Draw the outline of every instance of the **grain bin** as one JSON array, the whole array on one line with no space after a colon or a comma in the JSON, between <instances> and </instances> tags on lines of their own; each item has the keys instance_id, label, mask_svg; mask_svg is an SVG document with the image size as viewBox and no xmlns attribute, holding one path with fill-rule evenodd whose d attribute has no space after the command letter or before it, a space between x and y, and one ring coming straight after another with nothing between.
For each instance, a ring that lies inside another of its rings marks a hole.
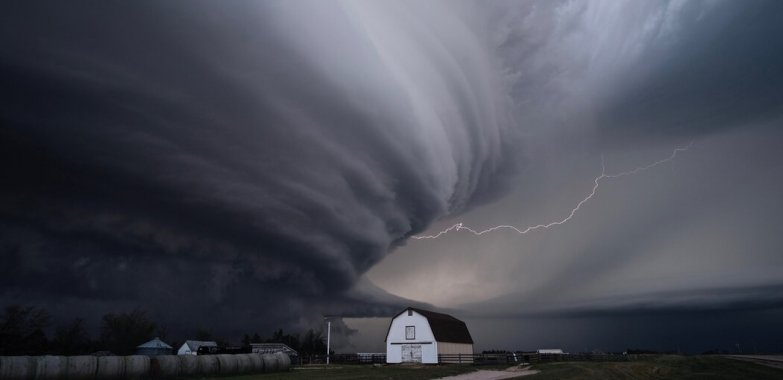
<instances>
[{"instance_id":1,"label":"grain bin","mask_svg":"<svg viewBox=\"0 0 783 380\"><path fill-rule=\"evenodd\" d=\"M97 368L97 359L95 356L87 355L82 355L80 356L69 356L67 362L66 378L70 380L89 379L95 379Z\"/></svg>"},{"instance_id":2,"label":"grain bin","mask_svg":"<svg viewBox=\"0 0 783 380\"><path fill-rule=\"evenodd\" d=\"M178 355L180 363L180 376L191 376L199 374L198 369L198 360L197 356L193 355Z\"/></svg>"},{"instance_id":3,"label":"grain bin","mask_svg":"<svg viewBox=\"0 0 783 380\"><path fill-rule=\"evenodd\" d=\"M150 368L150 357L143 355L133 355L129 356L125 356L125 379L137 379L149 376Z\"/></svg>"},{"instance_id":4,"label":"grain bin","mask_svg":"<svg viewBox=\"0 0 783 380\"><path fill-rule=\"evenodd\" d=\"M155 356L160 355L171 355L173 352L173 348L169 345L162 341L157 337L136 347L136 354L139 355Z\"/></svg>"},{"instance_id":5,"label":"grain bin","mask_svg":"<svg viewBox=\"0 0 783 380\"><path fill-rule=\"evenodd\" d=\"M0 356L0 379L7 380L26 380L34 377L35 370L35 360L29 356Z\"/></svg>"},{"instance_id":6,"label":"grain bin","mask_svg":"<svg viewBox=\"0 0 783 380\"><path fill-rule=\"evenodd\" d=\"M125 357L119 356L99 356L97 359L97 366L96 379L121 379L125 377Z\"/></svg>"},{"instance_id":7,"label":"grain bin","mask_svg":"<svg viewBox=\"0 0 783 380\"><path fill-rule=\"evenodd\" d=\"M214 355L197 355L198 365L198 375L214 375L218 374L219 367L218 358Z\"/></svg>"},{"instance_id":8,"label":"grain bin","mask_svg":"<svg viewBox=\"0 0 783 380\"><path fill-rule=\"evenodd\" d=\"M180 359L175 355L159 355L150 357L150 372L153 377L158 378L172 378L180 375Z\"/></svg>"},{"instance_id":9,"label":"grain bin","mask_svg":"<svg viewBox=\"0 0 783 380\"><path fill-rule=\"evenodd\" d=\"M33 358L36 362L35 379L59 379L64 377L66 373L68 359L64 356L53 356L47 355L45 356L40 356Z\"/></svg>"}]
</instances>

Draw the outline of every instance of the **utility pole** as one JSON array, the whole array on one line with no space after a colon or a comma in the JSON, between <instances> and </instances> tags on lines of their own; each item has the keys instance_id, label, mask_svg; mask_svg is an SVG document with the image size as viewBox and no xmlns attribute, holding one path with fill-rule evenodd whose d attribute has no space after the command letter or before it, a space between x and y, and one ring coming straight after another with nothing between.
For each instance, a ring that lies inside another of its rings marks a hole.
<instances>
[{"instance_id":1,"label":"utility pole","mask_svg":"<svg viewBox=\"0 0 783 380\"><path fill-rule=\"evenodd\" d=\"M326 361L326 365L330 364L330 351L331 329L331 318L339 317L339 315L323 315L324 320L328 321L327 322L327 340Z\"/></svg>"},{"instance_id":2,"label":"utility pole","mask_svg":"<svg viewBox=\"0 0 783 380\"><path fill-rule=\"evenodd\" d=\"M327 332L327 338L326 365L330 364L330 343L331 321L327 320L328 327Z\"/></svg>"}]
</instances>

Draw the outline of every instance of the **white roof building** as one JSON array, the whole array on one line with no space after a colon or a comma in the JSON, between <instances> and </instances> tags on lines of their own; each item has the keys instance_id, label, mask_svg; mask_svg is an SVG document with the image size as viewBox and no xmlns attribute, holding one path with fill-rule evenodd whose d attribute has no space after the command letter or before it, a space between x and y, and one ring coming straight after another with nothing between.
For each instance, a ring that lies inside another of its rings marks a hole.
<instances>
[{"instance_id":1,"label":"white roof building","mask_svg":"<svg viewBox=\"0 0 783 380\"><path fill-rule=\"evenodd\" d=\"M551 354L560 355L564 354L563 350L561 349L538 349L537 352L539 354L548 354L553 355Z\"/></svg>"},{"instance_id":2,"label":"white roof building","mask_svg":"<svg viewBox=\"0 0 783 380\"><path fill-rule=\"evenodd\" d=\"M298 356L298 352L294 350L286 344L280 343L251 343L251 352L256 353L273 353L282 352L290 356Z\"/></svg>"},{"instance_id":3,"label":"white roof building","mask_svg":"<svg viewBox=\"0 0 783 380\"><path fill-rule=\"evenodd\" d=\"M198 348L203 346L208 347L217 347L217 343L213 341L206 341L188 340L178 349L177 355L197 355Z\"/></svg>"}]
</instances>

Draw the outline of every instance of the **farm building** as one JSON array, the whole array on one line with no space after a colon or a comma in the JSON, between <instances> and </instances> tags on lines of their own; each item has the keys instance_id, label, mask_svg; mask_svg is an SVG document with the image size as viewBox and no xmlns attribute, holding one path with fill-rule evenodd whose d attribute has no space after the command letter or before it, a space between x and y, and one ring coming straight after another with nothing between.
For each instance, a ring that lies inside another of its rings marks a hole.
<instances>
[{"instance_id":1,"label":"farm building","mask_svg":"<svg viewBox=\"0 0 783 380\"><path fill-rule=\"evenodd\" d=\"M539 349L538 348L537 353L541 355L563 355L564 353L562 349Z\"/></svg>"},{"instance_id":2,"label":"farm building","mask_svg":"<svg viewBox=\"0 0 783 380\"><path fill-rule=\"evenodd\" d=\"M139 355L155 356L160 355L170 355L172 352L172 347L156 337L153 339L136 347L136 354Z\"/></svg>"},{"instance_id":3,"label":"farm building","mask_svg":"<svg viewBox=\"0 0 783 380\"><path fill-rule=\"evenodd\" d=\"M432 364L452 362L472 362L473 346L473 341L465 323L449 315L415 308L409 307L392 318L386 337L387 353L387 363L419 362Z\"/></svg>"},{"instance_id":4,"label":"farm building","mask_svg":"<svg viewBox=\"0 0 783 380\"><path fill-rule=\"evenodd\" d=\"M262 354L282 352L293 358L293 357L298 356L298 352L294 350L286 344L280 343L251 343L251 352L256 353L262 353Z\"/></svg>"},{"instance_id":5,"label":"farm building","mask_svg":"<svg viewBox=\"0 0 783 380\"><path fill-rule=\"evenodd\" d=\"M217 343L213 341L207 341L187 340L179 349L177 353L179 355L197 355L199 347L217 347Z\"/></svg>"}]
</instances>

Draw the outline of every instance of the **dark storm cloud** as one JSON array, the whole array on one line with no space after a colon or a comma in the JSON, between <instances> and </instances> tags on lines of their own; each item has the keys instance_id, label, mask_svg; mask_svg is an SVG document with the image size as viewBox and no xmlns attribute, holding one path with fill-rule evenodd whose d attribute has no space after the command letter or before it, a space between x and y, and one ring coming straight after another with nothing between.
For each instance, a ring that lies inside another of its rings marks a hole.
<instances>
[{"instance_id":1,"label":"dark storm cloud","mask_svg":"<svg viewBox=\"0 0 783 380\"><path fill-rule=\"evenodd\" d=\"M358 277L398 244L444 214L460 210L497 192L499 174L508 170L507 145L512 142L502 89L492 64L455 14L431 5L414 19L407 5L248 2L227 4L210 3L104 2L85 4L47 3L4 3L0 23L0 75L2 182L0 213L2 302L39 302L58 311L143 306L174 321L186 313L210 313L188 323L209 325L209 319L233 316L236 325L291 325L293 319L324 312L364 315L389 314L403 301L367 284L355 291ZM419 22L428 14L438 16L425 25ZM408 32L392 31L401 24Z\"/></svg>"},{"instance_id":2,"label":"dark storm cloud","mask_svg":"<svg viewBox=\"0 0 783 380\"><path fill-rule=\"evenodd\" d=\"M477 318L556 319L547 330L568 331L554 340L531 333L503 335L493 323L476 337L493 342L534 337L544 345L593 340L622 345L616 324L645 320L650 326L634 325L632 339L665 342L657 335L680 316L692 327L704 313L716 312L721 322L704 326L695 339L703 339L718 328L737 334L752 321L768 324L780 314L781 176L781 35L779 2L673 1L653 2L584 1L410 2L133 2L3 4L0 14L0 245L0 303L41 303L59 316L85 316L141 306L172 322L183 328L220 325L232 335L252 327L306 326L324 315L389 316L408 301L393 294L438 304ZM448 238L403 245L408 237L435 225L434 230L459 222L486 227L499 224L532 225L559 220L588 193L603 161L612 173L657 161L693 141L693 148L654 170L601 183L598 193L566 224L523 236L452 234ZM504 193L502 201L476 207ZM349 336L351 328L335 322Z\"/></svg>"},{"instance_id":3,"label":"dark storm cloud","mask_svg":"<svg viewBox=\"0 0 783 380\"><path fill-rule=\"evenodd\" d=\"M755 1L743 3L727 1L664 1L649 3L599 1L587 2L521 2L512 0L499 2L487 12L497 22L490 34L498 55L504 63L507 78L519 114L531 133L546 129L577 137L583 146L586 137L625 143L626 139L646 141L655 136L662 140L675 136L687 139L752 122L772 121L781 114L783 74L777 68L783 64L783 29L778 21L783 9L778 1Z\"/></svg>"},{"instance_id":4,"label":"dark storm cloud","mask_svg":"<svg viewBox=\"0 0 783 380\"><path fill-rule=\"evenodd\" d=\"M737 126L750 122L762 122L777 119L783 110L783 72L779 69L783 64L783 27L778 20L783 12L783 4L775 1L722 2L706 8L704 2L683 2L678 12L681 25L674 36L653 40L637 64L622 75L630 80L615 88L597 115L613 133L638 136L643 132L650 134L675 134L691 136Z\"/></svg>"}]
</instances>

